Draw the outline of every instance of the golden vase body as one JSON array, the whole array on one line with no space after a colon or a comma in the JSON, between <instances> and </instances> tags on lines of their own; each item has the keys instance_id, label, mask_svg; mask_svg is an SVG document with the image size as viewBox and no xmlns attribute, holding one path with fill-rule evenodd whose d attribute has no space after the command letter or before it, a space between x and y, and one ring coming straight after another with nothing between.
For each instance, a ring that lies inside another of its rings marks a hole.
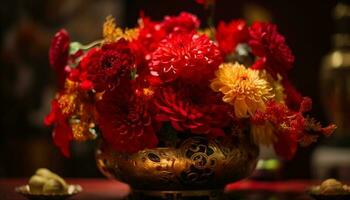
<instances>
[{"instance_id":1,"label":"golden vase body","mask_svg":"<svg viewBox=\"0 0 350 200\"><path fill-rule=\"evenodd\" d=\"M154 190L158 191L181 190L206 190L223 189L226 184L245 178L251 174L255 168L259 152L259 148L250 142L248 138L227 137L220 140L211 140L204 137L190 137L181 142L177 148L172 147L148 149L137 152L132 154L116 152L107 148L106 146L101 145L96 154L97 164L100 170L105 176L119 180L129 184L133 190Z\"/></svg>"}]
</instances>

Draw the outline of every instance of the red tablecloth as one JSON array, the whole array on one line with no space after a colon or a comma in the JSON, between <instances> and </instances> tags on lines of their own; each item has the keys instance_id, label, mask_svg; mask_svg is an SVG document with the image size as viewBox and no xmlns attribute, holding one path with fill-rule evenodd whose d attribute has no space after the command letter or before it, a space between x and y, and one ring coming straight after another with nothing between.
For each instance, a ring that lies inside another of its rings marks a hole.
<instances>
[{"instance_id":1,"label":"red tablecloth","mask_svg":"<svg viewBox=\"0 0 350 200\"><path fill-rule=\"evenodd\" d=\"M115 200L122 199L127 196L130 191L129 186L125 184L120 182L102 179L67 179L67 182L71 184L80 184L83 188L83 192L77 195L74 199L85 200ZM21 179L0 179L0 200L23 200L25 199L15 192L14 193L14 188L21 185L26 184L27 180Z\"/></svg>"},{"instance_id":2,"label":"red tablecloth","mask_svg":"<svg viewBox=\"0 0 350 200\"><path fill-rule=\"evenodd\" d=\"M296 197L290 195L292 194L296 195L298 199L310 199L305 193L305 189L314 183L309 181L294 181L272 182L250 181L239 181L241 182L234 183L227 186L226 191L233 194L238 193L244 193L244 192L257 195L258 197L253 199L265 199L266 195L275 194L276 198L274 199L295 199ZM80 184L83 188L83 192L77 195L74 199L77 200L119 200L125 198L130 192L128 185L115 181L100 179L66 179L71 184ZM26 184L26 179L0 179L0 200L24 200L25 198L14 192L14 187ZM258 198L260 194L261 198Z\"/></svg>"}]
</instances>

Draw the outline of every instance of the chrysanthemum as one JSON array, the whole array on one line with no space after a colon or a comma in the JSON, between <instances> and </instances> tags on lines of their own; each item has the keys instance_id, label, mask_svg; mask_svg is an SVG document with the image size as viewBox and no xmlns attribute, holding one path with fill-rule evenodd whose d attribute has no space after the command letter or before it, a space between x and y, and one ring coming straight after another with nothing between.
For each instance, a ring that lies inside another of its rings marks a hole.
<instances>
[{"instance_id":1,"label":"chrysanthemum","mask_svg":"<svg viewBox=\"0 0 350 200\"><path fill-rule=\"evenodd\" d=\"M259 56L263 62L260 66L264 68L275 78L277 78L277 74L279 74L284 78L286 77L286 73L293 67L294 60L294 56L285 41L285 38L277 30L277 26L273 24L261 22L255 22L249 29L250 38L249 43L255 56Z\"/></svg>"},{"instance_id":2,"label":"chrysanthemum","mask_svg":"<svg viewBox=\"0 0 350 200\"><path fill-rule=\"evenodd\" d=\"M82 82L86 80L91 82L92 87L97 91L103 91L106 89L115 87L118 83L120 77L128 74L135 66L135 60L131 50L128 45L129 44L125 39L121 39L116 42L105 44L100 48L91 49L83 58L79 66L82 72L81 79Z\"/></svg>"},{"instance_id":3,"label":"chrysanthemum","mask_svg":"<svg viewBox=\"0 0 350 200\"><path fill-rule=\"evenodd\" d=\"M107 143L115 150L123 152L136 152L143 149L156 147L158 140L155 134L155 130L152 123L153 123L152 117L147 102L140 98L134 96L129 82L124 82L113 90L105 92L101 101L97 102L97 110L99 115L98 122L103 137Z\"/></svg>"},{"instance_id":4,"label":"chrysanthemum","mask_svg":"<svg viewBox=\"0 0 350 200\"><path fill-rule=\"evenodd\" d=\"M203 105L204 102L197 102L199 101L205 101L205 99L195 99L198 101L196 102L190 98L196 95L192 93L192 95L186 92L186 89L181 89L175 90L169 87L170 88L162 88L159 92L155 101L155 105L157 109L156 119L161 122L170 122L173 128L178 131L190 131L195 134L204 134L214 138L220 136L224 135L223 127L227 125L229 121L228 110L226 105L220 104L209 103Z\"/></svg>"},{"instance_id":5,"label":"chrysanthemum","mask_svg":"<svg viewBox=\"0 0 350 200\"><path fill-rule=\"evenodd\" d=\"M149 64L152 71L160 77L163 81L168 82L173 81L178 78L189 81L193 83L198 83L203 84L203 81L207 81L214 77L214 73L222 61L222 57L218 48L206 35L199 35L190 33L188 34L170 34L168 37L161 41L157 49L152 53Z\"/></svg>"},{"instance_id":6,"label":"chrysanthemum","mask_svg":"<svg viewBox=\"0 0 350 200\"><path fill-rule=\"evenodd\" d=\"M131 43L135 46L134 51L143 56L142 57L150 58L150 54L159 46L159 42L165 38L170 34L174 32L188 33L195 32L198 28L200 23L199 19L195 16L191 14L186 12L182 12L177 16L166 16L162 22L153 21L147 17L142 15L139 20L138 37Z\"/></svg>"},{"instance_id":7,"label":"chrysanthemum","mask_svg":"<svg viewBox=\"0 0 350 200\"><path fill-rule=\"evenodd\" d=\"M235 112L236 117L241 118L252 116L258 110L265 110L265 102L269 99L273 97L273 95L271 92L272 88L267 81L259 77L259 71L257 71L245 68L243 65L237 64L226 63L221 65L219 69L216 73L216 78L212 81L210 86L214 91L223 93L223 101L230 104L234 106Z\"/></svg>"},{"instance_id":8,"label":"chrysanthemum","mask_svg":"<svg viewBox=\"0 0 350 200\"><path fill-rule=\"evenodd\" d=\"M186 32L192 32L199 28L200 22L198 18L196 16L186 12L182 12L177 16L166 16L161 24L163 29L168 33L175 32L173 31Z\"/></svg>"}]
</instances>

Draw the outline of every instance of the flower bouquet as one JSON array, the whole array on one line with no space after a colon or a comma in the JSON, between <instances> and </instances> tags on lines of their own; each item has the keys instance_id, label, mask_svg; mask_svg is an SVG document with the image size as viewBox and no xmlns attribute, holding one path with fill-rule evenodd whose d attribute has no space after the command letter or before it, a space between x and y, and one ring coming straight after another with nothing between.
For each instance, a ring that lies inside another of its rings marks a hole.
<instances>
[{"instance_id":1,"label":"flower bouquet","mask_svg":"<svg viewBox=\"0 0 350 200\"><path fill-rule=\"evenodd\" d=\"M298 145L309 145L322 135L328 136L335 130L335 125L323 127L315 120L305 114L312 106L311 99L303 96L294 88L288 78L288 73L293 67L294 57L284 38L278 31L276 25L264 22L255 22L249 26L243 19L233 20L227 23L221 21L216 28L212 26L206 29L200 29L200 21L196 16L182 11L178 16L167 16L161 21L153 21L145 16L141 16L137 27L130 29L122 29L116 26L115 20L109 15L103 25L102 39L86 45L71 41L66 30L61 30L54 36L49 53L50 63L57 75L58 91L52 102L52 108L45 120L45 124L54 126L53 140L65 156L69 156L69 146L72 141L85 141L99 138L102 142L101 152L112 152L98 161L99 166L108 175L114 175L129 183L134 187L141 188L142 177L148 176L151 183L160 175L152 171L162 171L161 180L179 180L178 184L194 188L199 185L214 185L219 182L223 184L244 177L227 175L233 171L249 166L249 171L237 171L247 177L253 169L258 154L257 145L273 146L278 155L290 160L296 152ZM183 163L181 168L175 166L178 161ZM221 179L215 176L226 176L225 182ZM179 148L183 157L178 160ZM146 165L134 171L129 169ZM169 153L167 147L177 152ZM230 155L232 160L225 162ZM177 169L173 173L171 166ZM146 159L155 164L151 165Z\"/></svg>"}]
</instances>

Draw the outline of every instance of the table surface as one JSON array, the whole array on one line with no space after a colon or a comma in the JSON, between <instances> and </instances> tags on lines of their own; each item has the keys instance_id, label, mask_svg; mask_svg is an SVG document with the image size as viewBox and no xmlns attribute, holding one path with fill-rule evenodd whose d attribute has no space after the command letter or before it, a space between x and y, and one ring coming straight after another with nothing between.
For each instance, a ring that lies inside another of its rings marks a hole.
<instances>
[{"instance_id":1,"label":"table surface","mask_svg":"<svg viewBox=\"0 0 350 200\"><path fill-rule=\"evenodd\" d=\"M231 184L226 187L226 192L225 199L231 200L235 199L240 200L264 200L268 199L281 200L312 200L304 191L313 184L316 182L304 181L300 180L275 182L250 181L246 180ZM71 184L80 184L83 188L83 192L72 198L72 200L121 200L128 199L127 197L131 190L126 184L120 182L102 179L66 179ZM24 200L25 198L14 192L14 188L21 185L26 184L27 179L0 179L0 200Z\"/></svg>"}]
</instances>

